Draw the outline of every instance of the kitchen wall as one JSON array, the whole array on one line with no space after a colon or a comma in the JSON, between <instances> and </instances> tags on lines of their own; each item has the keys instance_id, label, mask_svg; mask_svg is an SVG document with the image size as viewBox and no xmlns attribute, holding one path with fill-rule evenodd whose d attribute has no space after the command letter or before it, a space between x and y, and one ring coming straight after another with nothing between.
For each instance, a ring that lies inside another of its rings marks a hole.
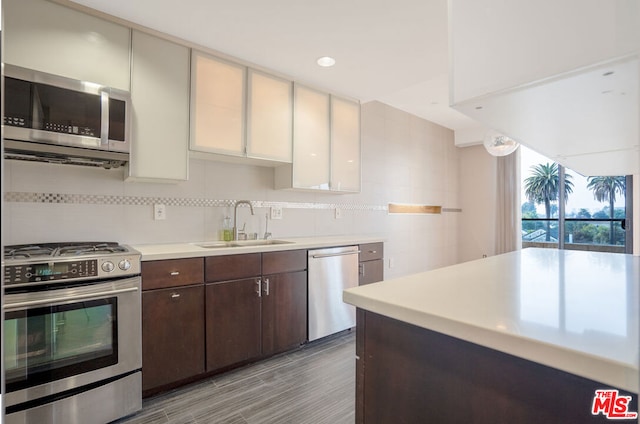
<instances>
[{"instance_id":1,"label":"kitchen wall","mask_svg":"<svg viewBox=\"0 0 640 424\"><path fill-rule=\"evenodd\" d=\"M482 258L484 254L489 257L496 254L496 208L497 158L490 155L482 145L459 148L460 170L460 194L462 213L460 219L459 242L459 261L463 262Z\"/></svg>"},{"instance_id":2,"label":"kitchen wall","mask_svg":"<svg viewBox=\"0 0 640 424\"><path fill-rule=\"evenodd\" d=\"M268 227L274 238L352 234L380 235L386 238L385 253L385 279L457 263L459 247L458 230L462 213L458 178L460 149L455 147L453 131L377 102L362 105L362 193L340 195L274 190L273 168L194 159L190 160L189 181L176 184L163 184L124 182L124 171L4 160L5 200L2 219L4 244L82 240L116 241L129 244L185 242L218 239L224 216L233 216L233 200L249 199L259 206L252 218L247 207L239 210L239 226L246 222L246 230L262 237L265 231L266 215L271 204L283 207L283 220L269 220ZM421 215L395 215L387 213L388 202L443 206L443 214ZM166 220L153 220L153 203L166 204ZM342 218L335 218L335 208L342 210Z\"/></svg>"}]
</instances>

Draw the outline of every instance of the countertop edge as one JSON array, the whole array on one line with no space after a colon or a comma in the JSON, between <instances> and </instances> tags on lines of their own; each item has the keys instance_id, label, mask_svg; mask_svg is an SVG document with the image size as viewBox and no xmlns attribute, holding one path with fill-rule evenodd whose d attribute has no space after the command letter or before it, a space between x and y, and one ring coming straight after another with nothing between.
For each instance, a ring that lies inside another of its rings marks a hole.
<instances>
[{"instance_id":1,"label":"countertop edge","mask_svg":"<svg viewBox=\"0 0 640 424\"><path fill-rule=\"evenodd\" d=\"M344 302L368 311L469 342L528 360L622 389L638 393L638 379L640 375L638 370L623 364L546 343L480 327L423 312L400 307L369 299L348 291L343 291L343 298Z\"/></svg>"},{"instance_id":2,"label":"countertop edge","mask_svg":"<svg viewBox=\"0 0 640 424\"><path fill-rule=\"evenodd\" d=\"M167 243L131 244L130 247L141 253L141 261L145 261L175 259L242 254L320 248L362 244L366 243L385 242L387 238L377 235L364 235L360 236L338 236L320 237L276 238L291 244L278 244L259 246L225 247L219 248L205 248L196 245L208 242L206 241Z\"/></svg>"}]
</instances>

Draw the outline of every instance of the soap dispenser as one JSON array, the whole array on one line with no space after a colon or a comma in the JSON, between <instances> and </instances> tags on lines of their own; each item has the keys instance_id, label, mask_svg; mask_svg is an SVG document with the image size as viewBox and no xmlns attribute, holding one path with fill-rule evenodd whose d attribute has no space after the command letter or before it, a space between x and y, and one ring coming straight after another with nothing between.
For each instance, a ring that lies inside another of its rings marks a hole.
<instances>
[{"instance_id":1,"label":"soap dispenser","mask_svg":"<svg viewBox=\"0 0 640 424\"><path fill-rule=\"evenodd\" d=\"M222 236L222 240L227 241L232 241L233 237L233 232L231 226L231 219L229 216L225 216L223 223Z\"/></svg>"}]
</instances>

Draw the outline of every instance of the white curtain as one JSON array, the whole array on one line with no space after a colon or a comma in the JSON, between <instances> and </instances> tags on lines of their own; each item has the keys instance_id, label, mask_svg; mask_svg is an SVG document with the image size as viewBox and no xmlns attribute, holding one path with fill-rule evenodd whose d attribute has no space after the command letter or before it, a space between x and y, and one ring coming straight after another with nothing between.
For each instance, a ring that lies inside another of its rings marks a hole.
<instances>
[{"instance_id":1,"label":"white curtain","mask_svg":"<svg viewBox=\"0 0 640 424\"><path fill-rule=\"evenodd\" d=\"M521 233L520 179L520 149L517 149L514 153L497 158L497 168L496 223L496 254L506 253L522 248Z\"/></svg>"}]
</instances>

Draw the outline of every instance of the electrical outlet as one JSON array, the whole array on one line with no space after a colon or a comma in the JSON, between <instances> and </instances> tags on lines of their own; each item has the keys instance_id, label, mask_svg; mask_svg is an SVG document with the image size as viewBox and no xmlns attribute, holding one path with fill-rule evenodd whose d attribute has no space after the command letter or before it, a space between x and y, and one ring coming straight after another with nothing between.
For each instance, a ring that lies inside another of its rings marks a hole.
<instances>
[{"instance_id":1,"label":"electrical outlet","mask_svg":"<svg viewBox=\"0 0 640 424\"><path fill-rule=\"evenodd\" d=\"M342 210L340 208L336 208L335 211L335 219L341 219L342 217Z\"/></svg>"},{"instance_id":2,"label":"electrical outlet","mask_svg":"<svg viewBox=\"0 0 640 424\"><path fill-rule=\"evenodd\" d=\"M393 268L395 266L395 262L394 258L389 258L388 261L388 266L389 268Z\"/></svg>"},{"instance_id":3,"label":"electrical outlet","mask_svg":"<svg viewBox=\"0 0 640 424\"><path fill-rule=\"evenodd\" d=\"M270 209L270 216L272 220L278 220L282 219L283 215L283 212L281 207L276 206L272 206Z\"/></svg>"},{"instance_id":4,"label":"electrical outlet","mask_svg":"<svg viewBox=\"0 0 640 424\"><path fill-rule=\"evenodd\" d=\"M154 204L154 220L165 220L166 218L166 208L164 204Z\"/></svg>"}]
</instances>

